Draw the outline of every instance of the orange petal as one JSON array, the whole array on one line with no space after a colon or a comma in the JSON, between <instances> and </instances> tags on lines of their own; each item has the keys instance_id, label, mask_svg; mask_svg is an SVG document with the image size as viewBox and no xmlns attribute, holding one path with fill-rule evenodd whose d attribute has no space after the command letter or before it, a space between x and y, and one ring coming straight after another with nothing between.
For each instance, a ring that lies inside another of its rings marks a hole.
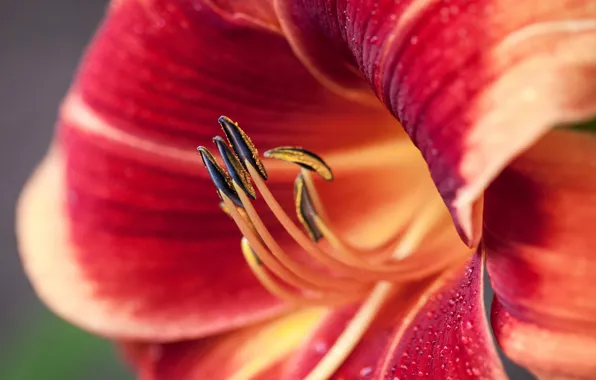
<instances>
[{"instance_id":1,"label":"orange petal","mask_svg":"<svg viewBox=\"0 0 596 380\"><path fill-rule=\"evenodd\" d=\"M435 183L449 207L464 238L472 245L479 241L481 233L480 195L507 163L551 128L563 123L573 122L596 115L596 9L591 1L579 0L566 1L548 0L519 2L514 0L453 0L448 2L425 0L386 2L372 1L284 0L278 3L282 27L301 56L317 72L340 87L348 87L344 92L357 91L362 87L356 75L346 76L347 67L358 67L377 94L402 124L427 161Z\"/></svg>"},{"instance_id":2,"label":"orange petal","mask_svg":"<svg viewBox=\"0 0 596 380\"><path fill-rule=\"evenodd\" d=\"M596 354L596 306L593 301L596 294L596 241L593 235L593 227L596 222L596 136L573 131L558 130L550 133L535 146L512 163L487 190L485 198L485 239L488 261L488 269L496 294L496 310L493 314L493 323L498 341L507 355L542 377L593 379L596 375L596 368L592 359Z\"/></svg>"},{"instance_id":3,"label":"orange petal","mask_svg":"<svg viewBox=\"0 0 596 380\"><path fill-rule=\"evenodd\" d=\"M302 343L309 332L318 322L323 314L323 309L305 309L275 320L215 337L192 341L163 344L123 343L122 347L125 355L136 370L139 380L181 380L217 379L233 380L264 379L276 380L280 378L280 372L287 357Z\"/></svg>"}]
</instances>

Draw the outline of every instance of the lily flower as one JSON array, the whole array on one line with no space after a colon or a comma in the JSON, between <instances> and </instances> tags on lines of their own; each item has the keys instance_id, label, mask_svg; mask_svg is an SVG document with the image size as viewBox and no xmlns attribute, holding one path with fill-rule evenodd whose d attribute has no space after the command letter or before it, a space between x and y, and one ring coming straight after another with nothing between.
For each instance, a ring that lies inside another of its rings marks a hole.
<instances>
[{"instance_id":1,"label":"lily flower","mask_svg":"<svg viewBox=\"0 0 596 380\"><path fill-rule=\"evenodd\" d=\"M18 233L23 264L39 296L59 315L81 327L117 342L141 380L229 379L505 379L482 306L484 262L495 292L490 319L496 340L507 356L544 379L592 379L596 377L596 277L596 241L590 234L596 219L596 135L567 127L596 118L596 7L593 1L430 0L382 1L277 0L273 1L113 0L62 106L56 133L49 152L26 186L18 206Z\"/></svg>"}]
</instances>

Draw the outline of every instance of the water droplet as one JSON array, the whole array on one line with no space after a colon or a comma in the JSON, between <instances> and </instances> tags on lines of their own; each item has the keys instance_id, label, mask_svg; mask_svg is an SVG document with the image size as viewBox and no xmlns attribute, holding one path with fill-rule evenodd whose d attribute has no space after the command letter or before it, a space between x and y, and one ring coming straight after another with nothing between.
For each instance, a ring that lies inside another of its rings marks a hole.
<instances>
[{"instance_id":1,"label":"water droplet","mask_svg":"<svg viewBox=\"0 0 596 380\"><path fill-rule=\"evenodd\" d=\"M318 353L322 353L323 354L327 352L329 348L327 344L324 342L323 342L319 341L321 342L316 342L314 346L314 350Z\"/></svg>"},{"instance_id":2,"label":"water droplet","mask_svg":"<svg viewBox=\"0 0 596 380\"><path fill-rule=\"evenodd\" d=\"M471 330L473 327L473 325L471 321L466 321L464 326L465 326L466 329Z\"/></svg>"},{"instance_id":3,"label":"water droplet","mask_svg":"<svg viewBox=\"0 0 596 380\"><path fill-rule=\"evenodd\" d=\"M359 373L361 377L365 377L371 374L373 371L372 367L368 366L363 368L362 368Z\"/></svg>"}]
</instances>

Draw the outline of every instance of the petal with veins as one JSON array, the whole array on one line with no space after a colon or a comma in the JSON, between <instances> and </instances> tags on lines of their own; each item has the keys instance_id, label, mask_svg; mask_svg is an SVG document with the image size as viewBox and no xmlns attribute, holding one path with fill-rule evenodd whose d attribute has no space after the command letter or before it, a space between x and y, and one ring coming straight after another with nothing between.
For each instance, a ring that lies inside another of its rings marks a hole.
<instances>
[{"instance_id":1,"label":"petal with veins","mask_svg":"<svg viewBox=\"0 0 596 380\"><path fill-rule=\"evenodd\" d=\"M596 354L596 306L593 301L596 291L594 276L596 269L596 246L592 229L596 221L596 157L596 136L585 133L565 130L555 130L544 137L539 143L513 162L487 190L485 198L485 238L488 270L495 290L497 311L493 312L493 324L497 338L506 354L535 373L544 377L592 379L596 375L596 367L590 358Z\"/></svg>"},{"instance_id":2,"label":"petal with veins","mask_svg":"<svg viewBox=\"0 0 596 380\"><path fill-rule=\"evenodd\" d=\"M380 372L383 379L406 379L413 375L436 379L507 379L495 349L486 319L483 301L483 255L478 252L466 264L451 272L443 274L435 283L431 285L405 318L400 328L394 335L388 347Z\"/></svg>"},{"instance_id":3,"label":"petal with veins","mask_svg":"<svg viewBox=\"0 0 596 380\"><path fill-rule=\"evenodd\" d=\"M576 0L566 1L552 0L520 1L512 0L454 0L449 2L435 0L375 1L279 0L282 27L301 56L330 80L345 86L351 85L320 62L347 62L357 66L382 100L402 124L425 158L438 188L450 209L462 236L471 245L477 244L481 235L481 196L484 189L512 159L554 126L596 116L596 8L592 1ZM322 49L327 44L335 49ZM357 90L358 82L349 89Z\"/></svg>"},{"instance_id":4,"label":"petal with veins","mask_svg":"<svg viewBox=\"0 0 596 380\"><path fill-rule=\"evenodd\" d=\"M466 264L462 263L435 279L401 288L381 312L353 352L334 375L332 379L407 379L411 377L419 377L437 379L506 379L495 349L486 320L482 298L483 294L483 261L481 253L476 253ZM355 311L354 306L329 313L303 347L288 363L284 378L291 379L304 378L324 355L343 330Z\"/></svg>"},{"instance_id":5,"label":"petal with veins","mask_svg":"<svg viewBox=\"0 0 596 380\"><path fill-rule=\"evenodd\" d=\"M238 121L261 151L280 145L302 145L322 155L337 173L335 187L321 187L321 197L329 202L329 217L357 239L370 245L384 240L404 227L385 223L396 215L407 221L415 214L403 212L408 186L420 186L422 195L433 188L423 162L386 110L354 103L336 96L314 79L294 55L286 41L270 21L266 7L245 15L231 2L216 6L195 1L121 1L114 3L88 51L70 93L62 107L54 149L27 188L20 203L19 230L23 259L36 289L48 305L70 321L104 335L164 341L195 338L234 328L279 313L284 307L256 282L243 260L239 247L240 234L218 207L217 195L194 149L198 145L210 145L213 135L222 134L216 119L223 113ZM270 187L291 210L293 181L297 172L293 166L269 160ZM262 217L284 248L297 251L269 214Z\"/></svg>"},{"instance_id":6,"label":"petal with veins","mask_svg":"<svg viewBox=\"0 0 596 380\"><path fill-rule=\"evenodd\" d=\"M197 380L201 379L224 380L270 379L277 380L283 366L288 357L304 340L310 331L318 322L323 314L323 309L304 309L272 321L209 338L199 340L164 344L150 343L121 343L124 354L137 372L139 380Z\"/></svg>"}]
</instances>

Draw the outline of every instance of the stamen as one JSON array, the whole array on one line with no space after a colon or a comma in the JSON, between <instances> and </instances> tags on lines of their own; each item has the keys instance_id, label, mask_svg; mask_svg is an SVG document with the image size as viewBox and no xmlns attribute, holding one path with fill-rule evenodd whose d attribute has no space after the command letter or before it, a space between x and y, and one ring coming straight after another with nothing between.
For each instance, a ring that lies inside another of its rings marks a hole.
<instances>
[{"instance_id":1,"label":"stamen","mask_svg":"<svg viewBox=\"0 0 596 380\"><path fill-rule=\"evenodd\" d=\"M387 282L380 282L372 291L331 348L310 373L305 378L305 380L325 380L330 378L344 362L360 341L378 314L392 294L394 290L393 284Z\"/></svg>"},{"instance_id":2,"label":"stamen","mask_svg":"<svg viewBox=\"0 0 596 380\"><path fill-rule=\"evenodd\" d=\"M314 206L317 211L319 216L324 220L328 220L328 215L327 217L326 209L315 187L310 170L302 168L300 172L302 175L306 188L308 191L314 205Z\"/></svg>"},{"instance_id":3,"label":"stamen","mask_svg":"<svg viewBox=\"0 0 596 380\"><path fill-rule=\"evenodd\" d=\"M294 293L284 288L270 277L262 267L262 263L260 259L251 247L247 239L244 236L241 241L241 248L245 259L254 275L259 281L269 292L278 297L291 302L300 304L304 302L304 295L298 293Z\"/></svg>"},{"instance_id":4,"label":"stamen","mask_svg":"<svg viewBox=\"0 0 596 380\"><path fill-rule=\"evenodd\" d=\"M309 193L305 188L305 184L303 176L300 173L295 180L294 193L296 213L300 221L310 238L310 239L317 242L324 236L318 228L314 219L316 216L316 211Z\"/></svg>"},{"instance_id":5,"label":"stamen","mask_svg":"<svg viewBox=\"0 0 596 380\"><path fill-rule=\"evenodd\" d=\"M327 288L345 291L352 290L363 290L361 282L370 282L360 278L344 278L332 277L327 274L318 273L307 267L297 262L285 253L270 233L247 196L239 191L239 196L250 220L267 247L271 250L272 254L289 269L312 284Z\"/></svg>"},{"instance_id":6,"label":"stamen","mask_svg":"<svg viewBox=\"0 0 596 380\"><path fill-rule=\"evenodd\" d=\"M258 169L259 176L261 176L265 181L267 178L267 174L264 166L258 156L258 151L250 139L242 129L238 125L238 124L225 116L221 116L218 121L227 137L228 141L243 165L247 161Z\"/></svg>"},{"instance_id":7,"label":"stamen","mask_svg":"<svg viewBox=\"0 0 596 380\"><path fill-rule=\"evenodd\" d=\"M365 271L363 267L350 265L346 262L341 260L324 252L298 228L286 213L270 191L263 180L255 177L256 169L248 164L247 168L264 200L282 225L294 240L308 253L315 259L337 273L352 277L353 281L362 281L367 282L374 281L378 281L382 279L391 279L392 274L384 270L379 273L371 273L371 271ZM262 232L253 217L258 217L255 210L249 204L248 198L239 194L247 212L260 234L264 233Z\"/></svg>"},{"instance_id":8,"label":"stamen","mask_svg":"<svg viewBox=\"0 0 596 380\"><path fill-rule=\"evenodd\" d=\"M216 187L219 195L220 192L226 195L238 206L242 207L242 204L232 184L232 181L228 174L220 167L211 153L203 146L199 146L197 149L201 155L202 160L209 174L212 181Z\"/></svg>"},{"instance_id":9,"label":"stamen","mask_svg":"<svg viewBox=\"0 0 596 380\"><path fill-rule=\"evenodd\" d=\"M295 211L304 231L289 216L266 185L267 174L255 147L247 135L229 118L222 116L219 120L233 152L220 136L214 139L228 172L224 171L205 147L198 147L199 152L221 199L220 208L233 219L244 236L241 241L242 253L252 273L270 293L295 305L312 304L335 305L365 299L361 306L332 347L305 379L310 380L325 380L333 375L365 335L373 321L394 294L398 283L429 275L461 258L450 255L436 256L434 249L409 257L445 214L443 205L435 200L422 207L426 192L416 192L409 201L404 202L396 219L397 231L407 225L403 234L372 248L357 248L333 231L311 175L314 171L325 180L333 180L333 174L329 166L316 154L298 147L279 147L266 152L267 157L297 164L303 167L296 179L294 189ZM252 204L257 195L251 178L266 204L289 235L305 252L326 268L302 263L286 253L270 232ZM329 244L323 247L317 244L324 237ZM442 229L436 237L449 236Z\"/></svg>"},{"instance_id":10,"label":"stamen","mask_svg":"<svg viewBox=\"0 0 596 380\"><path fill-rule=\"evenodd\" d=\"M314 285L306 278L302 272L296 273L288 268L288 264L291 260L282 263L277 260L265 246L261 239L257 234L254 226L250 225L244 220L239 212L240 209L236 207L232 201L224 194L222 198L231 215L241 232L253 248L264 265L268 267L274 274L296 288L315 291L318 290L324 290L327 288Z\"/></svg>"},{"instance_id":11,"label":"stamen","mask_svg":"<svg viewBox=\"0 0 596 380\"><path fill-rule=\"evenodd\" d=\"M348 252L354 255L365 255L371 258L373 262L384 261L391 258L395 252L395 246L401 238L397 235L391 239L372 249L362 249L354 246L336 234L328 224L328 218L324 211L325 211L309 171L301 170L302 177L310 198L315 206L317 213L316 223L319 230L321 230L325 238L334 246L343 251ZM421 194L419 190L415 190L410 197L402 202L403 206L392 222L395 223L395 229L399 230L413 218L416 211L420 210L420 203L426 199L424 189Z\"/></svg>"},{"instance_id":12,"label":"stamen","mask_svg":"<svg viewBox=\"0 0 596 380\"><path fill-rule=\"evenodd\" d=\"M297 164L307 169L315 172L327 181L331 181L333 178L332 169L325 163L323 159L314 153L299 147L284 146L286 147L279 147L269 150L264 153L264 157L276 159Z\"/></svg>"},{"instance_id":13,"label":"stamen","mask_svg":"<svg viewBox=\"0 0 596 380\"><path fill-rule=\"evenodd\" d=\"M213 140L217 147L227 169L227 170L233 181L241 185L243 189L252 199L256 199L256 193L250 181L248 173L236 156L230 149L225 142L220 136L216 136Z\"/></svg>"},{"instance_id":14,"label":"stamen","mask_svg":"<svg viewBox=\"0 0 596 380\"><path fill-rule=\"evenodd\" d=\"M328 306L344 304L358 299L362 297L362 293L341 294L343 293L322 293L309 295L300 293L295 293L286 289L282 285L277 283L266 271L257 255L246 238L242 238L241 243L242 252L251 270L263 286L271 293L280 298L298 305L306 305L310 306L317 305L326 305Z\"/></svg>"}]
</instances>

